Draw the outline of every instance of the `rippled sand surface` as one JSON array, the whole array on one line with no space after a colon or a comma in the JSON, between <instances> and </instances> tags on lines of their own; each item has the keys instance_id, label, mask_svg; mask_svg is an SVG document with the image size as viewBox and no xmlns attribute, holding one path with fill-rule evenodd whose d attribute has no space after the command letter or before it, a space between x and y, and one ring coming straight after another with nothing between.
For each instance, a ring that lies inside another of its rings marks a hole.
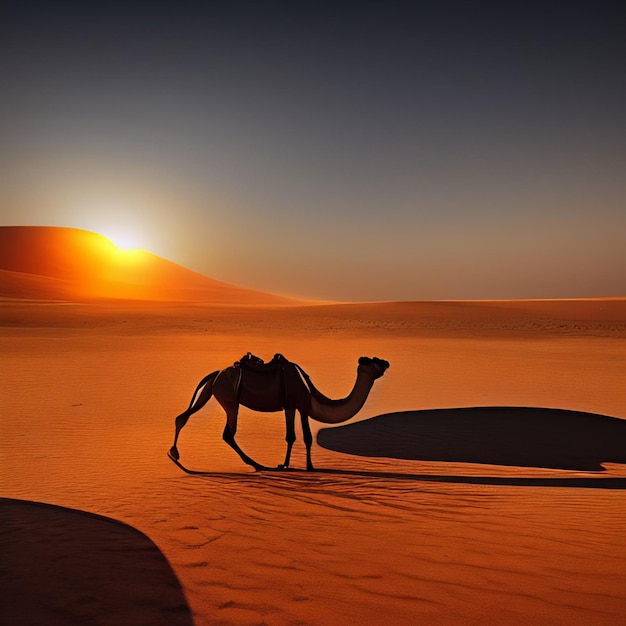
<instances>
[{"instance_id":1,"label":"rippled sand surface","mask_svg":"<svg viewBox=\"0 0 626 626\"><path fill-rule=\"evenodd\" d=\"M190 420L180 439L181 462L207 475L186 475L165 456L173 437L173 418L185 408L198 381L208 372L228 365L249 350L269 360L276 351L301 364L325 394L339 398L351 390L359 355L378 356L391 361L391 368L376 384L358 420L392 412L480 406L562 408L625 419L626 326L623 301L561 304L500 303L467 305L349 305L292 309L207 308L202 306L136 307L3 303L0 343L3 451L0 476L0 496L49 503L110 517L135 527L161 549L179 579L195 624L486 624L617 624L626 612L626 483L626 465L606 462L602 471L354 456L314 446L313 459L320 470L254 473L221 441L224 416L214 401ZM242 409L237 441L257 461L274 466L284 457L284 424L280 414L258 414ZM299 430L292 465L305 467ZM93 568L107 571L107 563L94 560Z\"/></svg>"}]
</instances>

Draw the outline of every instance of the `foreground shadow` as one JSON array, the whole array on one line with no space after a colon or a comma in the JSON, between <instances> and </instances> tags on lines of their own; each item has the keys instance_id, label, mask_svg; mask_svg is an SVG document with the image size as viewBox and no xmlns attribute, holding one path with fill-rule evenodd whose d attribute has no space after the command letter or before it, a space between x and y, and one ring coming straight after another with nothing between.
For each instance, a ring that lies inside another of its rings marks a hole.
<instances>
[{"instance_id":1,"label":"foreground shadow","mask_svg":"<svg viewBox=\"0 0 626 626\"><path fill-rule=\"evenodd\" d=\"M370 419L339 427L320 429L317 439L319 445L330 450L354 455L428 461L441 461L588 471L603 471L603 462L626 463L626 420L601 415L556 409L513 407L475 407L401 412L382 415Z\"/></svg>"},{"instance_id":2,"label":"foreground shadow","mask_svg":"<svg viewBox=\"0 0 626 626\"><path fill-rule=\"evenodd\" d=\"M0 498L0 519L3 530L0 543L0 560L5 571L0 587L3 623L15 625L44 626L75 624L91 624L125 626L192 625L193 621L179 582L164 556L150 539L135 529L115 520L83 512L50 505Z\"/></svg>"}]
</instances>

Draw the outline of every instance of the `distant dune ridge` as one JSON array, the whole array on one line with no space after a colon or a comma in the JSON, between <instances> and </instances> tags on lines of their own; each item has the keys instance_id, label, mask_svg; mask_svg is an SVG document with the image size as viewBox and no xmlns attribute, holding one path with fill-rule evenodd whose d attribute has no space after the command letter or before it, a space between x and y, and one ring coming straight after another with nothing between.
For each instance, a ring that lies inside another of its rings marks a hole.
<instances>
[{"instance_id":1,"label":"distant dune ridge","mask_svg":"<svg viewBox=\"0 0 626 626\"><path fill-rule=\"evenodd\" d=\"M195 302L210 302L215 304L278 305L293 302L288 298L247 289L215 280L194 272L149 252L140 250L129 252L120 251L104 236L83 230L55 227L0 227L0 297L22 299L80 302L102 299L118 299Z\"/></svg>"}]
</instances>

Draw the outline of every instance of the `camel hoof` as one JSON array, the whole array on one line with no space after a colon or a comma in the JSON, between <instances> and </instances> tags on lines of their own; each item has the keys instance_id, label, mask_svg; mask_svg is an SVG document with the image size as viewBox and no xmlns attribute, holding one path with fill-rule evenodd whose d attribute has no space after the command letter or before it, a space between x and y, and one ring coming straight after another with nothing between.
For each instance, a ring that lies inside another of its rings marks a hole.
<instances>
[{"instance_id":1,"label":"camel hoof","mask_svg":"<svg viewBox=\"0 0 626 626\"><path fill-rule=\"evenodd\" d=\"M180 455L176 447L172 447L169 452L169 455L174 459L179 461Z\"/></svg>"}]
</instances>

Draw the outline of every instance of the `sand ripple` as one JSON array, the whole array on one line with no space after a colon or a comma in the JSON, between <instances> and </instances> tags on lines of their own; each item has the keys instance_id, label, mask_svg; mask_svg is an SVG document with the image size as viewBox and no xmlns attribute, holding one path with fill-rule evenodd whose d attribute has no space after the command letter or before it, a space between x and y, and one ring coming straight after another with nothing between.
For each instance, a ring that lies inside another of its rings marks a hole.
<instances>
[{"instance_id":1,"label":"sand ripple","mask_svg":"<svg viewBox=\"0 0 626 626\"><path fill-rule=\"evenodd\" d=\"M353 456L315 446L312 458L321 472L251 472L222 441L223 413L213 402L189 422L179 444L184 464L208 475L188 476L167 459L175 417L187 404L196 382L209 371L228 364L249 350L267 358L278 351L304 366L327 396L340 397L350 389L358 356L378 354L393 365L375 388L358 419L394 412L475 406L562 407L573 411L626 417L623 382L626 359L622 329L602 338L605 329L593 322L596 308L583 304L564 317L560 306L537 311L530 305L449 305L417 305L324 307L318 320L308 311L270 313L192 308L126 310L48 307L22 323L28 305L10 309L10 325L0 332L0 352L3 452L0 462L1 495L50 503L115 518L145 533L167 559L180 582L196 626L246 624L333 626L337 624L538 624L614 626L626 615L626 484L626 466L602 457L603 472L575 466L496 465L494 455L470 464L466 458L432 460ZM281 417L242 411L237 440L260 463L275 465L284 458L284 425ZM622 309L607 308L605 323L623 326ZM292 460L296 468L305 467L300 431ZM548 326L548 330L511 332L531 320ZM141 549L133 566L141 570L155 562ZM431 436L431 445L451 444L452 439ZM428 334L428 316L438 321L436 332ZM557 319L564 318L567 328L553 332ZM185 623L180 603L174 613Z\"/></svg>"}]
</instances>

